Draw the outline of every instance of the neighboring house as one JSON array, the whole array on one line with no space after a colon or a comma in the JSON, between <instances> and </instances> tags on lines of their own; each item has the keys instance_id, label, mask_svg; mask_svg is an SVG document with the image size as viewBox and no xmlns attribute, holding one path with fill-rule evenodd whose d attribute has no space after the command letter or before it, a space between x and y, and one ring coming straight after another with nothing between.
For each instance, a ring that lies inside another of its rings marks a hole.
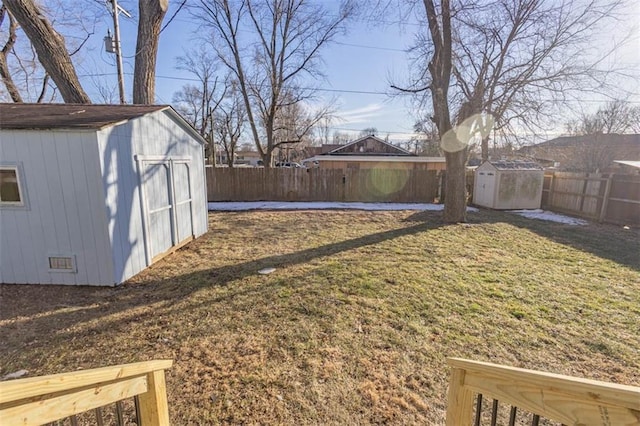
<instances>
[{"instance_id":1,"label":"neighboring house","mask_svg":"<svg viewBox=\"0 0 640 426\"><path fill-rule=\"evenodd\" d=\"M412 170L446 170L445 157L420 157L374 136L366 136L347 144L341 145L325 153L317 155L309 160L317 161L320 168L329 169L357 170L378 168Z\"/></svg>"},{"instance_id":2,"label":"neighboring house","mask_svg":"<svg viewBox=\"0 0 640 426\"><path fill-rule=\"evenodd\" d=\"M215 162L217 166L225 166L228 164L227 160L227 156L226 152L222 149L219 149L215 154Z\"/></svg>"},{"instance_id":3,"label":"neighboring house","mask_svg":"<svg viewBox=\"0 0 640 426\"><path fill-rule=\"evenodd\" d=\"M95 285L117 285L143 270L161 257L207 231L207 212L204 167L204 140L175 110L167 106L44 104L0 104L0 283Z\"/></svg>"},{"instance_id":4,"label":"neighboring house","mask_svg":"<svg viewBox=\"0 0 640 426\"><path fill-rule=\"evenodd\" d=\"M236 159L235 164L242 165L255 166L253 167L262 165L262 158L259 152L255 151L236 151Z\"/></svg>"},{"instance_id":5,"label":"neighboring house","mask_svg":"<svg viewBox=\"0 0 640 426\"><path fill-rule=\"evenodd\" d=\"M501 160L499 161L486 161L476 168L474 182L473 201L475 205L496 209L536 209L540 207L542 194L544 174L543 168L534 162Z\"/></svg>"},{"instance_id":6,"label":"neighboring house","mask_svg":"<svg viewBox=\"0 0 640 426\"><path fill-rule=\"evenodd\" d=\"M640 134L596 134L592 135L559 137L542 143L523 147L517 151L518 155L536 159L539 163L548 165L560 170L586 172L601 171L609 166L614 159L623 160L636 160L640 151Z\"/></svg>"}]
</instances>

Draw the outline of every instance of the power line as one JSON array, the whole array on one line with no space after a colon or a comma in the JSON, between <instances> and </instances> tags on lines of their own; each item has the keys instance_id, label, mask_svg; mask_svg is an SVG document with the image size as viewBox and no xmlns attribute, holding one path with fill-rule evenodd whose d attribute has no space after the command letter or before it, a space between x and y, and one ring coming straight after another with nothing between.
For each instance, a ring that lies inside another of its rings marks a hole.
<instances>
[{"instance_id":1,"label":"power line","mask_svg":"<svg viewBox=\"0 0 640 426\"><path fill-rule=\"evenodd\" d=\"M408 50L402 49L385 47L373 46L357 44L340 42L332 42L335 44L352 47L353 47L376 50L389 51L399 52L406 53L408 52Z\"/></svg>"},{"instance_id":2,"label":"power line","mask_svg":"<svg viewBox=\"0 0 640 426\"><path fill-rule=\"evenodd\" d=\"M328 88L299 87L302 90L315 90L321 92L354 94L377 95L392 96L390 92L367 90L339 89ZM156 75L156 78L170 80L183 81L200 82L200 80L196 78L161 75ZM560 102L578 102L601 103L606 102L606 99L567 99ZM114 73L96 73L90 74L88 73L80 75L80 77L100 77L117 75ZM401 96L410 96L414 93L405 93L402 92L398 93L393 93L394 96L398 95ZM624 101L630 103L636 103L640 104L640 101ZM132 76L132 73L125 73L125 75ZM633 94L630 96L640 96L640 94Z\"/></svg>"}]
</instances>

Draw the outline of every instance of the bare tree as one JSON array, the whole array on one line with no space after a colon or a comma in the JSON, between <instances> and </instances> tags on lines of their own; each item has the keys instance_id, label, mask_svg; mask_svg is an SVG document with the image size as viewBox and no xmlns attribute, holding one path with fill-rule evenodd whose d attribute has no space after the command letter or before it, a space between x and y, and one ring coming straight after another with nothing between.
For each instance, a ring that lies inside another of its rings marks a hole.
<instances>
[{"instance_id":1,"label":"bare tree","mask_svg":"<svg viewBox=\"0 0 640 426\"><path fill-rule=\"evenodd\" d=\"M443 155L440 145L440 141L437 128L433 122L429 119L425 120L419 120L414 123L413 129L415 134L407 143L407 149L410 151L420 155L437 157Z\"/></svg>"},{"instance_id":2,"label":"bare tree","mask_svg":"<svg viewBox=\"0 0 640 426\"><path fill-rule=\"evenodd\" d=\"M43 100L51 78L65 102L82 103L91 103L79 81L71 57L80 49L93 33L91 29L83 28L86 35L79 43L71 43L71 46L65 44L65 39L57 29L55 25L66 26L68 22L52 22L47 16L45 9L31 0L4 0L3 5L12 13L37 53L38 61L44 69L42 89L38 98ZM155 71L158 41L161 29L160 25L168 6L168 0L140 0L139 5L140 11L134 80L134 103L153 104L155 95ZM84 15L79 12L75 19L71 18L76 28L85 26ZM90 9L101 2L78 2L75 8ZM63 11L69 9L69 5L65 4L58 8ZM22 66L24 73L28 74L26 67Z\"/></svg>"},{"instance_id":3,"label":"bare tree","mask_svg":"<svg viewBox=\"0 0 640 426\"><path fill-rule=\"evenodd\" d=\"M233 167L236 153L239 141L246 123L246 114L244 105L241 97L237 91L233 91L226 102L221 104L213 115L212 138L212 142L219 146L225 153L228 167Z\"/></svg>"},{"instance_id":4,"label":"bare tree","mask_svg":"<svg viewBox=\"0 0 640 426\"><path fill-rule=\"evenodd\" d=\"M202 46L195 50L189 51L183 56L177 58L177 68L188 72L196 78L197 84L186 84L172 97L176 107L203 137L209 138L212 130L212 120L216 110L228 93L230 84L228 78L219 78L217 59Z\"/></svg>"},{"instance_id":5,"label":"bare tree","mask_svg":"<svg viewBox=\"0 0 640 426\"><path fill-rule=\"evenodd\" d=\"M578 119L569 121L566 125L567 130L570 135L584 135L601 134L637 132L640 131L640 107L635 107L622 100L613 100L597 110L594 114L582 114Z\"/></svg>"},{"instance_id":6,"label":"bare tree","mask_svg":"<svg viewBox=\"0 0 640 426\"><path fill-rule=\"evenodd\" d=\"M598 68L600 59L585 54L603 20L613 17L621 2L593 0L582 2L567 0L560 2L549 2L541 0L497 0L480 6L458 6L455 19L456 29L454 40L454 63L453 74L460 102L470 102L478 109L474 112L490 114L495 120L494 129L506 138L518 134L521 129L535 132L536 126L554 111L553 104L562 101L581 90L604 90L611 70ZM488 160L488 135L482 139L482 160Z\"/></svg>"},{"instance_id":7,"label":"bare tree","mask_svg":"<svg viewBox=\"0 0 640 426\"><path fill-rule=\"evenodd\" d=\"M457 135L452 130L451 116L449 102L449 89L453 65L451 13L451 6L449 0L442 0L440 13L432 0L424 0L425 11L427 18L432 49L432 53L427 67L430 78L429 85L422 90L428 89L431 96L433 112L433 120L437 127L441 141L452 139L452 147L445 150L447 169L445 180L445 203L443 215L443 220L448 223L462 222L466 220L466 189L465 184L466 144L460 143ZM471 115L472 105L468 102L461 107L458 117L460 123Z\"/></svg>"},{"instance_id":8,"label":"bare tree","mask_svg":"<svg viewBox=\"0 0 640 426\"><path fill-rule=\"evenodd\" d=\"M549 117L554 108L573 93L605 87L606 70L598 70L598 61L585 55L584 50L601 23L614 15L619 3L594 0L584 2L569 0L554 2L539 0L496 0L489 2L469 2L442 0L437 4L432 0L423 0L429 32L419 39L415 61L416 76L409 89L417 93L426 93L431 101L434 121L438 128L442 143L458 150L450 153L446 148L447 171L444 221L456 222L465 220L465 197L464 174L467 145L472 138L482 138L482 156L487 159L489 131L495 121L496 129L504 134L516 134L523 129L535 129Z\"/></svg>"},{"instance_id":9,"label":"bare tree","mask_svg":"<svg viewBox=\"0 0 640 426\"><path fill-rule=\"evenodd\" d=\"M362 138L363 137L370 136L374 136L379 133L378 132L377 128L373 127L369 127L360 131L358 137Z\"/></svg>"},{"instance_id":10,"label":"bare tree","mask_svg":"<svg viewBox=\"0 0 640 426\"><path fill-rule=\"evenodd\" d=\"M271 0L267 1L249 0L201 0L197 12L205 27L212 29L219 42L217 52L222 61L231 71L238 82L253 139L266 167L270 167L273 151L290 141L278 138L281 133L277 131L279 111L290 105L300 103L313 97L315 90L302 87L302 77L319 77L320 51L343 29L344 23L353 15L354 7L350 1L344 3L336 15L329 14L321 4L298 0ZM255 32L255 37L239 37L240 30ZM243 52L252 52L248 56Z\"/></svg>"},{"instance_id":11,"label":"bare tree","mask_svg":"<svg viewBox=\"0 0 640 426\"><path fill-rule=\"evenodd\" d=\"M5 8L4 3L0 9L0 28L4 21L5 17L8 17L9 24L7 40L5 44L0 51L0 76L13 102L22 102L22 97L18 88L13 80L9 70L8 61L8 56L15 44L17 37L17 23L10 12Z\"/></svg>"},{"instance_id":12,"label":"bare tree","mask_svg":"<svg viewBox=\"0 0 640 426\"><path fill-rule=\"evenodd\" d=\"M340 145L348 143L352 138L349 133L336 130L333 133L332 139L332 143L335 144L340 144Z\"/></svg>"},{"instance_id":13,"label":"bare tree","mask_svg":"<svg viewBox=\"0 0 640 426\"><path fill-rule=\"evenodd\" d=\"M291 161L292 154L296 158L304 148L312 144L313 132L317 125L321 123L324 118L331 117L333 113L332 109L328 106L313 110L305 106L300 102L286 103L278 110L274 125L274 140L278 141L277 147L280 161Z\"/></svg>"},{"instance_id":14,"label":"bare tree","mask_svg":"<svg viewBox=\"0 0 640 426\"><path fill-rule=\"evenodd\" d=\"M155 104L155 79L157 54L162 21L168 8L169 0L139 0L139 14L133 88L133 104Z\"/></svg>"},{"instance_id":15,"label":"bare tree","mask_svg":"<svg viewBox=\"0 0 640 426\"><path fill-rule=\"evenodd\" d=\"M57 86L65 102L72 103L90 103L90 99L81 86L73 65L63 37L56 31L37 5L31 0L4 0L4 5L15 18L29 38L38 55L38 59Z\"/></svg>"}]
</instances>

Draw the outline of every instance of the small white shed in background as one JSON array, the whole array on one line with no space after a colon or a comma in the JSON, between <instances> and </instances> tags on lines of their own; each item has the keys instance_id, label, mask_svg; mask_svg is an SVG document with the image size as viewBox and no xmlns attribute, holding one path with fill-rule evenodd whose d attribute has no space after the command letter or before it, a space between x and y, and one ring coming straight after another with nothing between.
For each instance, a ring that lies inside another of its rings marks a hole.
<instances>
[{"instance_id":1,"label":"small white shed in background","mask_svg":"<svg viewBox=\"0 0 640 426\"><path fill-rule=\"evenodd\" d=\"M475 205L496 209L536 209L540 207L541 203L544 173L543 168L533 162L521 161L486 161L475 169L473 201Z\"/></svg>"},{"instance_id":2,"label":"small white shed in background","mask_svg":"<svg viewBox=\"0 0 640 426\"><path fill-rule=\"evenodd\" d=\"M26 284L117 285L143 270L161 257L207 231L206 188L204 170L204 139L170 106L43 104L0 104L0 282Z\"/></svg>"}]
</instances>

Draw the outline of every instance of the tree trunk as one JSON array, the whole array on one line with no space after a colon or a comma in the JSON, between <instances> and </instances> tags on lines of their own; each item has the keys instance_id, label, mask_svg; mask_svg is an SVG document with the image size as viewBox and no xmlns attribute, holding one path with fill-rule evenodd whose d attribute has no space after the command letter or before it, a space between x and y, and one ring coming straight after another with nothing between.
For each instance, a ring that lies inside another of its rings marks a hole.
<instances>
[{"instance_id":1,"label":"tree trunk","mask_svg":"<svg viewBox=\"0 0 640 426\"><path fill-rule=\"evenodd\" d=\"M64 38L57 32L32 0L4 0L4 4L16 19L31 42L38 56L39 61L58 87L65 102L70 103L91 103L90 99L81 86L65 44Z\"/></svg>"},{"instance_id":2,"label":"tree trunk","mask_svg":"<svg viewBox=\"0 0 640 426\"><path fill-rule=\"evenodd\" d=\"M482 138L481 145L481 156L482 162L488 161L489 157L489 136L487 136Z\"/></svg>"},{"instance_id":3,"label":"tree trunk","mask_svg":"<svg viewBox=\"0 0 640 426\"><path fill-rule=\"evenodd\" d=\"M133 104L155 104L155 76L157 55L161 25L163 19L168 7L168 0L139 0L139 19L134 73L133 94Z\"/></svg>"},{"instance_id":4,"label":"tree trunk","mask_svg":"<svg viewBox=\"0 0 640 426\"><path fill-rule=\"evenodd\" d=\"M449 109L448 96L452 66L452 45L451 12L449 0L442 0L441 9L441 23L440 25L438 11L433 0L423 0L433 46L433 56L427 67L432 79L430 86L434 116L434 120L437 126L441 142L452 130L452 126ZM459 151L445 152L446 166L445 189L443 221L447 223L465 222L466 218L466 198L465 169L467 149L465 148Z\"/></svg>"},{"instance_id":5,"label":"tree trunk","mask_svg":"<svg viewBox=\"0 0 640 426\"><path fill-rule=\"evenodd\" d=\"M5 14L9 17L9 31L6 44L5 45L0 52L0 76L13 102L19 103L23 101L21 95L10 74L7 61L8 54L13 48L15 44L17 36L16 37L17 24L10 12L6 9L6 5L0 8L0 25L2 24Z\"/></svg>"},{"instance_id":6,"label":"tree trunk","mask_svg":"<svg viewBox=\"0 0 640 426\"><path fill-rule=\"evenodd\" d=\"M445 178L445 199L443 217L444 223L457 223L466 221L466 168L467 148L456 152L445 152L445 156L447 168Z\"/></svg>"}]
</instances>

